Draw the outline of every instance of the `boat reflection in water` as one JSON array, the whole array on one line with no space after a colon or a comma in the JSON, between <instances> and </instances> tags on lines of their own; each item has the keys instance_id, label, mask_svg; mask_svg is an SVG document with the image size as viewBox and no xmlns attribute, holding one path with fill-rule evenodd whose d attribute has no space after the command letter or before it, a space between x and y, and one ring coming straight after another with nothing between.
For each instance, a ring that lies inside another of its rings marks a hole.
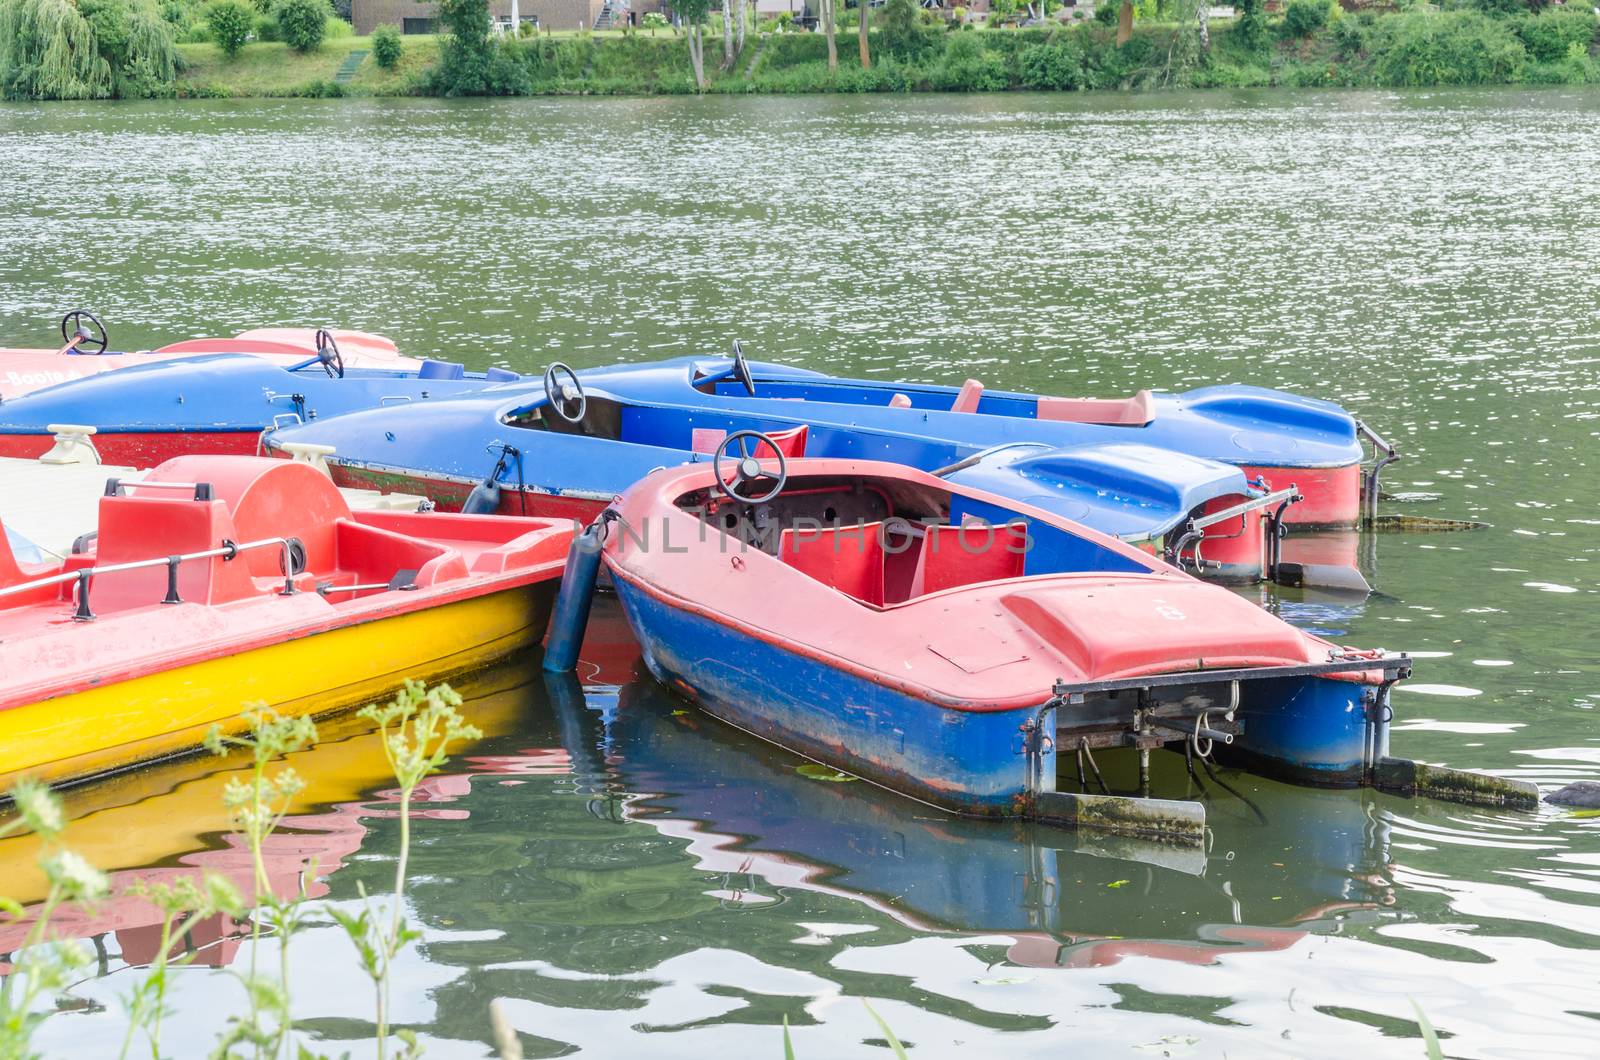
<instances>
[{"instance_id":1,"label":"boat reflection in water","mask_svg":"<svg viewBox=\"0 0 1600 1060\"><path fill-rule=\"evenodd\" d=\"M861 901L916 930L1012 935L1009 960L1024 965L1104 965L1133 954L1208 964L1220 950L1285 949L1306 934L1393 903L1389 877L1388 826L1376 805L1388 797L1361 791L1317 791L1277 784L1232 772L1190 780L1181 755L1160 754L1153 782L1156 795L1204 797L1212 836L1206 853L1141 841L1082 836L1049 826L975 821L916 806L865 784L810 779L788 758L683 706L656 684L640 681L622 689L618 706L602 726L611 769L627 796L621 814L686 841L699 869L727 874L724 892L746 902L773 886L810 888ZM1113 759L1105 773L1114 790L1137 787L1132 761L1123 776Z\"/></svg>"},{"instance_id":2,"label":"boat reflection in water","mask_svg":"<svg viewBox=\"0 0 1600 1060\"><path fill-rule=\"evenodd\" d=\"M633 650L613 604L599 606L581 671L591 680L628 683L584 689L571 676L539 676L536 658L521 657L460 684L467 717L486 734L418 789L416 814L441 821L413 862L458 903L492 890L500 918L517 924L517 951L548 947L536 924L553 911L540 903L564 871L606 868L581 863L599 839L609 865L660 860L660 836L685 844L649 885L673 893L671 920L701 906L767 906L796 888L847 900L916 932L1009 937L1008 960L1033 967L1106 965L1133 954L1204 964L1224 952L1281 949L1391 904L1386 797L1363 791L1319 791L1283 786L1230 772L1190 779L1180 755L1156 755L1154 794L1205 798L1212 838L1205 852L1119 839L1090 838L1047 826L959 819L857 783L811 779L799 760L695 712L646 678L633 678ZM250 853L228 829L221 791L244 763L198 757L154 767L69 794L68 844L111 872L114 898L88 910L62 908L51 920L59 935L92 941L105 975L119 949L123 966L149 963L159 943L159 913L127 889L213 869L250 893ZM268 874L277 893L351 898L356 875L374 895L385 892L392 850L359 851L381 818L394 816L392 783L377 736L351 716L325 726L321 745L288 759L309 786L267 847ZM36 840L0 840L0 880L23 903L38 902L45 890L32 865ZM195 964L227 966L248 936L248 927L218 916L191 932ZM514 862L480 866L451 854L450 821L472 830L459 840L529 848ZM1102 764L1112 789L1132 790L1135 775L1110 755ZM0 963L26 934L27 920L0 927ZM413 894L423 920L432 919L430 889ZM696 944L663 926L667 950ZM446 947L431 958L457 964Z\"/></svg>"},{"instance_id":3,"label":"boat reflection in water","mask_svg":"<svg viewBox=\"0 0 1600 1060\"><path fill-rule=\"evenodd\" d=\"M63 792L69 823L63 842L110 875L110 898L91 907L64 904L51 915L51 934L58 939L77 938L91 942L103 973L108 965L108 935L114 936L124 964L145 965L157 957L162 915L151 903L129 892L137 884L165 884L210 870L226 875L247 898L254 890L251 852L243 838L232 832L222 798L226 785L248 774L246 759L237 753L224 760L202 754L152 766ZM328 879L359 851L374 818L394 816L398 795L377 733L363 720L346 713L319 724L320 744L283 760L307 783L295 806L315 808L290 815L264 845L264 861L271 890L281 896L304 891L312 899L329 895ZM529 680L530 658L525 653L455 683L466 700L462 711L490 738L520 729L539 700ZM36 862L41 847L36 837L23 835L0 840L0 891L34 911L48 889ZM218 913L192 928L186 944L196 949L191 962L218 967L230 964L250 928ZM465 820L469 811L445 805L470 792L471 774L447 771L424 780L414 795L414 817ZM568 772L566 752L551 749L469 763L476 774ZM9 955L26 937L33 922L31 915L0 925L0 976L10 971Z\"/></svg>"}]
</instances>

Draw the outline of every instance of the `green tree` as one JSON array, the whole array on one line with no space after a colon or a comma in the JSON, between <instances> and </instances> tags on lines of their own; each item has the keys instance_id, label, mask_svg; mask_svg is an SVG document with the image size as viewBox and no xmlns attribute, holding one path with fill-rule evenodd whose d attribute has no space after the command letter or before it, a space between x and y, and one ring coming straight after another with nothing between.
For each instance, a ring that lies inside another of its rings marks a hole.
<instances>
[{"instance_id":1,"label":"green tree","mask_svg":"<svg viewBox=\"0 0 1600 1060\"><path fill-rule=\"evenodd\" d=\"M889 0L877 17L880 45L888 53L900 59L915 59L931 47L933 37L922 24L918 7L913 0Z\"/></svg>"},{"instance_id":2,"label":"green tree","mask_svg":"<svg viewBox=\"0 0 1600 1060\"><path fill-rule=\"evenodd\" d=\"M490 23L487 0L441 0L439 7L440 22L447 34L435 76L436 93L449 96L485 94L488 90L489 69L491 56Z\"/></svg>"},{"instance_id":3,"label":"green tree","mask_svg":"<svg viewBox=\"0 0 1600 1060\"><path fill-rule=\"evenodd\" d=\"M0 86L8 99L78 99L101 98L111 93L111 69L95 48L93 29L68 0L8 0L0 5Z\"/></svg>"},{"instance_id":4,"label":"green tree","mask_svg":"<svg viewBox=\"0 0 1600 1060\"><path fill-rule=\"evenodd\" d=\"M107 63L112 75L112 95L122 98L135 98L169 94L176 75L178 58L171 25L164 19L153 0L78 0L78 9L93 31L96 50Z\"/></svg>"},{"instance_id":5,"label":"green tree","mask_svg":"<svg viewBox=\"0 0 1600 1060\"><path fill-rule=\"evenodd\" d=\"M213 40L228 58L233 58L239 53L251 33L255 19L253 7L242 0L216 0L205 10L205 20Z\"/></svg>"},{"instance_id":6,"label":"green tree","mask_svg":"<svg viewBox=\"0 0 1600 1060\"><path fill-rule=\"evenodd\" d=\"M308 53L320 48L325 37L328 21L332 16L332 9L327 0L279 0L274 9L281 39L297 52Z\"/></svg>"},{"instance_id":7,"label":"green tree","mask_svg":"<svg viewBox=\"0 0 1600 1060\"><path fill-rule=\"evenodd\" d=\"M380 68L387 70L394 69L402 56L403 46L400 34L393 25L384 24L377 27L372 35L372 52L375 61Z\"/></svg>"},{"instance_id":8,"label":"green tree","mask_svg":"<svg viewBox=\"0 0 1600 1060\"><path fill-rule=\"evenodd\" d=\"M1235 9L1237 18L1236 29L1236 38L1247 50L1258 50L1265 41L1265 23L1264 0L1236 0Z\"/></svg>"}]
</instances>

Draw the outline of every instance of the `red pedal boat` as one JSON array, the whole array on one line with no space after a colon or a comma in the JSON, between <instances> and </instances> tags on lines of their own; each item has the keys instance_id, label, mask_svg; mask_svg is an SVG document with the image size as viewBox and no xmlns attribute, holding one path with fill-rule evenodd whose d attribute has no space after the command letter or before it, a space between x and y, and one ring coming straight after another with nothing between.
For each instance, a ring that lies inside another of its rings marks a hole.
<instances>
[{"instance_id":1,"label":"red pedal boat","mask_svg":"<svg viewBox=\"0 0 1600 1060\"><path fill-rule=\"evenodd\" d=\"M352 513L330 480L307 465L255 457L191 456L168 461L136 482L109 480L93 545L56 566L25 568L0 539L0 790L21 774L54 781L77 779L196 746L212 724L235 722L244 705L261 702L285 714L319 714L384 696L405 677L435 677L476 667L542 637L573 530L569 521L382 511Z\"/></svg>"}]
</instances>

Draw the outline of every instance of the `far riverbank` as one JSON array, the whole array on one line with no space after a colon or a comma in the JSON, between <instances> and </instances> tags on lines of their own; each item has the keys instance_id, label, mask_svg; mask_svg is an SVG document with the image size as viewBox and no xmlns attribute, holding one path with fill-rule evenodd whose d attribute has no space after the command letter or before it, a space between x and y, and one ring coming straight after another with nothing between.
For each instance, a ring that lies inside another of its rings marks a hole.
<instances>
[{"instance_id":1,"label":"far riverbank","mask_svg":"<svg viewBox=\"0 0 1600 1060\"><path fill-rule=\"evenodd\" d=\"M1279 19L1252 43L1233 20L1212 21L1203 46L1191 27L1157 23L1137 26L1128 42L1118 47L1114 27L1091 23L1051 27L932 29L907 42L875 30L870 35L873 66L861 68L854 31L839 34L839 69L829 72L825 37L803 32L752 34L730 68L720 69L721 35L706 34L707 93L1146 90L1225 87L1385 87L1481 84L1600 84L1595 14L1569 7L1496 19L1473 11L1333 15L1303 34ZM209 43L184 43L173 93L181 97L236 97L425 95L437 91L433 76L445 37L403 36L400 59L390 70L378 67L369 37L328 38L316 51L300 54L279 43L250 43L231 59ZM501 41L491 95L627 95L684 94L696 92L686 40L670 31L538 35Z\"/></svg>"}]
</instances>

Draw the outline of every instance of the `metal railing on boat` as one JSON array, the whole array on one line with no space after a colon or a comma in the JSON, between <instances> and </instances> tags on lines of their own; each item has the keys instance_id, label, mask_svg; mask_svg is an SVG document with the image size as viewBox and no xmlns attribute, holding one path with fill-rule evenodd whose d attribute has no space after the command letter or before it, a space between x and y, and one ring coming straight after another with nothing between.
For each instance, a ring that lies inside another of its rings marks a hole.
<instances>
[{"instance_id":1,"label":"metal railing on boat","mask_svg":"<svg viewBox=\"0 0 1600 1060\"><path fill-rule=\"evenodd\" d=\"M1362 420L1356 420L1356 428L1359 436L1372 444L1374 451L1374 464L1369 468L1363 468L1361 485L1362 517L1362 527L1371 528L1376 520L1379 495L1379 477L1384 467L1398 459L1399 455L1397 447L1381 436Z\"/></svg>"},{"instance_id":2,"label":"metal railing on boat","mask_svg":"<svg viewBox=\"0 0 1600 1060\"><path fill-rule=\"evenodd\" d=\"M300 543L298 539L278 537L240 543L225 540L216 548L143 560L129 561L67 571L0 588L0 599L55 585L77 582L75 621L93 621L96 617L90 607L90 590L93 578L102 575L166 566L168 572L166 594L160 604L179 604L183 602L178 591L178 569L184 561L217 558L230 561L243 552L269 547L281 547L284 584L278 595L293 595L299 591L294 585L296 566L294 550ZM159 483L137 483L144 486L181 486L194 489L197 484Z\"/></svg>"}]
</instances>

